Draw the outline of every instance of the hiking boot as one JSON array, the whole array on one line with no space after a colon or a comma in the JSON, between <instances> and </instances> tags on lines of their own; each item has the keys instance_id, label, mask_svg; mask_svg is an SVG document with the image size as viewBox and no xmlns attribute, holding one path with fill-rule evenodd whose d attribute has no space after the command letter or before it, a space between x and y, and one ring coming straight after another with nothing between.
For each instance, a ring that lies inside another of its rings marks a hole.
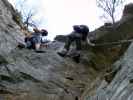
<instances>
[{"instance_id":1,"label":"hiking boot","mask_svg":"<svg viewBox=\"0 0 133 100\"><path fill-rule=\"evenodd\" d=\"M25 45L21 43L18 43L17 47L21 49L26 47L25 46Z\"/></svg>"},{"instance_id":2,"label":"hiking boot","mask_svg":"<svg viewBox=\"0 0 133 100\"><path fill-rule=\"evenodd\" d=\"M72 57L75 62L78 63L80 62L80 54Z\"/></svg>"},{"instance_id":3,"label":"hiking boot","mask_svg":"<svg viewBox=\"0 0 133 100\"><path fill-rule=\"evenodd\" d=\"M62 57L66 56L67 52L66 48L65 50L64 48L61 52L57 52L58 55Z\"/></svg>"},{"instance_id":4,"label":"hiking boot","mask_svg":"<svg viewBox=\"0 0 133 100\"><path fill-rule=\"evenodd\" d=\"M45 53L47 51L42 50L38 49L40 50L35 50L36 53Z\"/></svg>"},{"instance_id":5,"label":"hiking boot","mask_svg":"<svg viewBox=\"0 0 133 100\"><path fill-rule=\"evenodd\" d=\"M80 62L80 51L76 51L73 55L72 57L75 62L78 63Z\"/></svg>"},{"instance_id":6,"label":"hiking boot","mask_svg":"<svg viewBox=\"0 0 133 100\"><path fill-rule=\"evenodd\" d=\"M35 49L35 52L38 53L45 53L47 51L45 51L40 48L39 49Z\"/></svg>"}]
</instances>

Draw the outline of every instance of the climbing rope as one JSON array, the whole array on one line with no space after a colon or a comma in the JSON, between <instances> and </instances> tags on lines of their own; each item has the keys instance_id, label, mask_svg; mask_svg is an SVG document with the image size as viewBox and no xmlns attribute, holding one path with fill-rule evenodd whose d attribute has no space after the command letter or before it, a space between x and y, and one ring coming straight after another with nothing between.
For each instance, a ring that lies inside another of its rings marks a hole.
<instances>
[{"instance_id":1,"label":"climbing rope","mask_svg":"<svg viewBox=\"0 0 133 100\"><path fill-rule=\"evenodd\" d=\"M115 45L125 44L128 43L133 42L133 39L129 39L131 40L122 40L115 42L111 42L98 44L95 44L96 47L100 46L104 46Z\"/></svg>"}]
</instances>

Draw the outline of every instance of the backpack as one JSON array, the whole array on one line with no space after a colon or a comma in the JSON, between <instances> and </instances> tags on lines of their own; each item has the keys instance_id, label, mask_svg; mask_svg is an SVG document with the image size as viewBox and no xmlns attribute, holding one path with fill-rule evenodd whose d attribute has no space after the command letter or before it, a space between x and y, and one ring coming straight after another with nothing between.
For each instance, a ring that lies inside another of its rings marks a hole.
<instances>
[{"instance_id":1,"label":"backpack","mask_svg":"<svg viewBox=\"0 0 133 100\"><path fill-rule=\"evenodd\" d=\"M74 25L73 28L74 31L78 33L81 33L81 29L79 25Z\"/></svg>"},{"instance_id":2,"label":"backpack","mask_svg":"<svg viewBox=\"0 0 133 100\"><path fill-rule=\"evenodd\" d=\"M48 31L44 29L42 29L41 32L42 36L47 36L48 35Z\"/></svg>"},{"instance_id":3,"label":"backpack","mask_svg":"<svg viewBox=\"0 0 133 100\"><path fill-rule=\"evenodd\" d=\"M88 36L89 30L88 26L84 25L80 25L80 28L82 36L82 40L86 40L87 36Z\"/></svg>"}]
</instances>

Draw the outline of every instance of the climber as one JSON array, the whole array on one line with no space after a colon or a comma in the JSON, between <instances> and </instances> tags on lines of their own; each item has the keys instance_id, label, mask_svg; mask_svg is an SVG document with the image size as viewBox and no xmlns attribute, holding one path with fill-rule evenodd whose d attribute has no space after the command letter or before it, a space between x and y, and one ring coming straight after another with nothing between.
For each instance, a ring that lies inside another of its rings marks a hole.
<instances>
[{"instance_id":1,"label":"climber","mask_svg":"<svg viewBox=\"0 0 133 100\"><path fill-rule=\"evenodd\" d=\"M92 43L91 43L89 38L86 37L88 37L89 29L86 25L74 25L73 27L73 31L68 35L67 36L68 39L67 42L66 42L64 47L63 50L59 51L61 52L56 52L59 53L57 54L63 57L66 56L70 48L71 43L75 41L76 43L76 52L74 56L75 57L73 57L76 62L79 62L80 55L81 49L81 41L84 40L82 41L87 41L88 44L92 46L96 45Z\"/></svg>"},{"instance_id":2,"label":"climber","mask_svg":"<svg viewBox=\"0 0 133 100\"><path fill-rule=\"evenodd\" d=\"M41 52L40 48L41 50L41 36L42 34L40 30L36 28L34 28L33 31L34 31L29 39L29 41L31 44L30 43L29 48L31 45L31 48L35 50L37 52ZM28 45L28 41L24 41L27 43L27 47ZM26 38L24 39L26 40Z\"/></svg>"},{"instance_id":3,"label":"climber","mask_svg":"<svg viewBox=\"0 0 133 100\"><path fill-rule=\"evenodd\" d=\"M48 32L45 30L44 29L40 30L36 28L33 29L34 32L29 32L28 29L24 28L21 29L21 30L25 35L25 40L24 38L25 44L19 43L18 44L19 49L20 48L24 48L33 49L36 51L34 52L41 53L46 52L41 50L41 45L44 44L45 41L45 43L49 41L44 40L43 37L48 35Z\"/></svg>"},{"instance_id":4,"label":"climber","mask_svg":"<svg viewBox=\"0 0 133 100\"><path fill-rule=\"evenodd\" d=\"M41 47L46 47L47 48L48 47L48 43L51 41L47 40L48 31L44 29L42 29L41 32Z\"/></svg>"},{"instance_id":5,"label":"climber","mask_svg":"<svg viewBox=\"0 0 133 100\"><path fill-rule=\"evenodd\" d=\"M25 45L24 46L21 44L22 45L19 44L18 46L19 48L26 47L24 48L33 49L36 51L34 52L40 53L44 52L41 50L41 39L42 33L44 36L44 32L43 32L36 28L33 29L34 32L33 33L29 32L25 29L22 29L22 30L25 35L25 40L24 38L25 42ZM45 34L46 34L46 33L45 32Z\"/></svg>"}]
</instances>

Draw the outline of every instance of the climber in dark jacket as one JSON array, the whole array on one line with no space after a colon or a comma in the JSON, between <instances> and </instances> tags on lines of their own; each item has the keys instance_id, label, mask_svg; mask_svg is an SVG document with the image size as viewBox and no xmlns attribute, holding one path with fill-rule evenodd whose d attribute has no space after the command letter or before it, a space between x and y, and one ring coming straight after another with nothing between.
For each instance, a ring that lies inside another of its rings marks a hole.
<instances>
[{"instance_id":1,"label":"climber in dark jacket","mask_svg":"<svg viewBox=\"0 0 133 100\"><path fill-rule=\"evenodd\" d=\"M36 28L33 29L34 32L31 34L29 35L31 36L26 36L25 38L26 48L33 49L37 52L41 52L40 47L41 49L41 38L42 32Z\"/></svg>"},{"instance_id":2,"label":"climber in dark jacket","mask_svg":"<svg viewBox=\"0 0 133 100\"><path fill-rule=\"evenodd\" d=\"M72 32L68 35L67 36L68 39L67 42L66 42L64 47L62 51L61 52L57 52L60 56L65 57L63 56L67 55L68 52L70 48L70 45L73 44L71 43L75 41L76 43L76 53L75 57L78 58L80 57L81 47L81 41L86 41L87 39L87 43L92 46L94 46L94 44L90 42L89 38L87 38L89 32L89 28L85 25L74 25L73 28L73 32Z\"/></svg>"},{"instance_id":3,"label":"climber in dark jacket","mask_svg":"<svg viewBox=\"0 0 133 100\"><path fill-rule=\"evenodd\" d=\"M24 40L25 44L19 43L18 46L19 48L23 48L34 49L36 53L37 51L39 53L43 52L41 49L42 40L42 36L47 36L48 34L49 33L45 30L44 29L40 30L36 28L34 28L32 33L27 30L28 29L22 28L22 32L26 35L25 36Z\"/></svg>"}]
</instances>

